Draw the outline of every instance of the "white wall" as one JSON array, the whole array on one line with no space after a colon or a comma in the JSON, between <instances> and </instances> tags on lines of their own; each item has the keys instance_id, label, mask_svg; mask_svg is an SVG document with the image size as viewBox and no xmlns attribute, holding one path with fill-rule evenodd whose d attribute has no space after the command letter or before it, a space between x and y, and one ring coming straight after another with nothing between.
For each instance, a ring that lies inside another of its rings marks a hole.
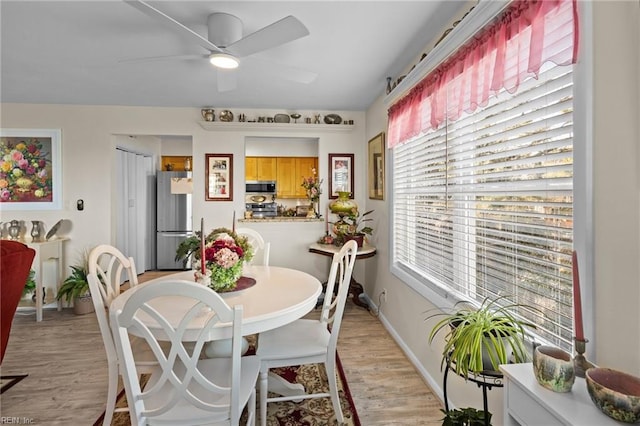
<instances>
[{"instance_id":1,"label":"white wall","mask_svg":"<svg viewBox=\"0 0 640 426\"><path fill-rule=\"evenodd\" d=\"M587 155L594 158L592 196L594 200L594 233L587 240L593 240L594 265L580 265L587 271L594 271L594 293L583 297L583 304L589 304L595 325L587 349L587 356L597 353L597 364L622 370L632 374L640 375L640 274L639 267L640 249L639 154L640 130L639 126L640 55L639 50L640 2L589 2L593 6L594 32L593 71L594 83L591 89L594 103L593 120L589 125L593 133L593 152ZM433 324L424 322L425 312L435 307L389 273L389 228L390 200L386 197L385 201L367 200L367 208L376 208L376 240L379 256L367 260L366 293L376 304L382 288L387 288L387 302L382 305L381 319L431 386L442 396L441 341L428 346L427 337ZM474 384L465 382L454 375L449 375L448 398L457 407L482 407L482 391ZM386 129L386 112L381 97L367 112L366 140ZM493 425L502 424L502 389L493 389L489 394L489 408L493 415ZM387 151L387 178L388 183L392 172L389 166L390 151ZM581 33L585 36L591 32L585 26L588 22L581 22ZM580 229L575 232L589 232Z\"/></svg>"},{"instance_id":2,"label":"white wall","mask_svg":"<svg viewBox=\"0 0 640 426\"><path fill-rule=\"evenodd\" d=\"M161 135L170 135L177 140L192 140L194 187L193 208L195 223L205 216L206 227L210 229L221 226L231 227L234 210L238 218L242 217L244 209L244 165L245 137L267 137L318 138L319 174L327 183L328 153L352 151L355 155L356 200L364 205L366 160L364 148L364 112L331 111L355 121L350 131L305 130L305 125L299 122L300 130L243 130L241 126L229 131L206 131L198 124L202 120L199 108L168 108L23 104L2 104L1 127L6 128L60 128L62 135L63 209L59 211L0 211L3 223L14 219L25 221L42 220L47 230L60 219L68 219L72 225L67 234L70 239L65 249L66 265L72 264L80 250L100 244L115 242L115 210L114 199L115 147L125 145L133 151L142 152L154 151L154 155L159 156ZM300 250L323 235L324 225L318 222L308 224L304 231L288 233L286 238L272 240L271 256L293 267L299 265L320 278L325 278L327 270L317 262L317 256ZM204 202L204 153L231 153L234 159L233 202ZM75 200L82 198L86 202L84 211L75 210ZM320 202L321 211L327 203L326 188ZM259 115L272 115L276 112L264 111Z\"/></svg>"}]
</instances>

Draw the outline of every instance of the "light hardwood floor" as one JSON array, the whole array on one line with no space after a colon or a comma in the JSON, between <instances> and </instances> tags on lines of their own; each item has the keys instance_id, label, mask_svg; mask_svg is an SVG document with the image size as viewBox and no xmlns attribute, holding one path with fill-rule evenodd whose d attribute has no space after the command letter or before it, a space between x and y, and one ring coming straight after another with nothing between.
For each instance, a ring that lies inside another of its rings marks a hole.
<instances>
[{"instance_id":1,"label":"light hardwood floor","mask_svg":"<svg viewBox=\"0 0 640 426\"><path fill-rule=\"evenodd\" d=\"M69 308L62 311L45 310L43 322L35 323L35 314L23 315L19 312L14 320L11 335L1 370L2 375L28 374L29 376L0 396L0 416L31 419L31 424L44 425L91 425L104 409L107 387L107 370L104 349L95 314L75 316ZM431 391L378 320L365 310L348 301L338 346L338 351L362 425L440 425L442 403ZM154 273L148 273L141 276L141 282Z\"/></svg>"}]
</instances>

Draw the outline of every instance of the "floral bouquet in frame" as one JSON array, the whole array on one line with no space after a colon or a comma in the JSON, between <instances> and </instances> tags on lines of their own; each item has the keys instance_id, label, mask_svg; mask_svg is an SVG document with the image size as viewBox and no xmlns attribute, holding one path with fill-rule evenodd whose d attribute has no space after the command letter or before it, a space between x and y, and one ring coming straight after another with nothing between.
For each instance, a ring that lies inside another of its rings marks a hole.
<instances>
[{"instance_id":1,"label":"floral bouquet in frame","mask_svg":"<svg viewBox=\"0 0 640 426\"><path fill-rule=\"evenodd\" d=\"M193 253L195 258L200 260L196 274L196 280L205 284L217 292L221 292L230 291L234 289L242 274L244 263L250 260L253 256L253 250L246 237L240 236L233 231L226 228L219 228L214 230L206 236L204 243L204 250L201 248ZM204 251L204 258L200 255Z\"/></svg>"}]
</instances>

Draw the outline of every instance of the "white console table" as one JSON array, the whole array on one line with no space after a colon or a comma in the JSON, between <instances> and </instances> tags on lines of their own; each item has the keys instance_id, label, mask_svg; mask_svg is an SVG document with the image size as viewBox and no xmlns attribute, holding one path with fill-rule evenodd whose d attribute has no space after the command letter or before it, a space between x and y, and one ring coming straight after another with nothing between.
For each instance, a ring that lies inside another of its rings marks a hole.
<instances>
[{"instance_id":1,"label":"white console table","mask_svg":"<svg viewBox=\"0 0 640 426\"><path fill-rule=\"evenodd\" d=\"M36 254L33 263L33 268L35 271L35 278L36 286L35 295L36 321L42 321L43 315L43 286L47 283L52 283L55 287L56 291L54 295L56 295L59 288L64 279L64 259L63 242L67 240L66 238L58 238L47 241L39 242L26 241L25 244L36 251ZM45 264L51 262L55 262L55 274L44 275L48 268L44 268ZM62 309L61 301L57 302L58 311Z\"/></svg>"},{"instance_id":2,"label":"white console table","mask_svg":"<svg viewBox=\"0 0 640 426\"><path fill-rule=\"evenodd\" d=\"M594 426L621 425L600 411L591 400L588 394L585 379L577 377L571 391L566 393L557 393L542 387L535 378L532 363L518 364L501 365L500 370L504 376L504 426L546 426L561 425Z\"/></svg>"}]
</instances>

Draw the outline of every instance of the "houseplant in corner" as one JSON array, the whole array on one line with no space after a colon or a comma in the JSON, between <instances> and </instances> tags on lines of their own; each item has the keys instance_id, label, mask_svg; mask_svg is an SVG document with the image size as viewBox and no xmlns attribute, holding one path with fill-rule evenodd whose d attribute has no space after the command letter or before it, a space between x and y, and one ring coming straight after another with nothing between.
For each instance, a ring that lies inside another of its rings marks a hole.
<instances>
[{"instance_id":1,"label":"houseplant in corner","mask_svg":"<svg viewBox=\"0 0 640 426\"><path fill-rule=\"evenodd\" d=\"M71 274L65 280L58 291L57 300L65 299L69 302L73 301L74 314L80 315L94 312L94 308L90 292L87 278L88 270L88 251L85 251L82 256L82 260L80 264L69 266L72 270Z\"/></svg>"},{"instance_id":2,"label":"houseplant in corner","mask_svg":"<svg viewBox=\"0 0 640 426\"><path fill-rule=\"evenodd\" d=\"M373 228L363 224L373 220L370 218L366 217L375 210L369 210L361 215L356 208L345 214L341 214L339 220L333 224L333 229L336 236L337 243L341 245L352 239L356 241L359 247L363 246L365 235L372 235Z\"/></svg>"},{"instance_id":3,"label":"houseplant in corner","mask_svg":"<svg viewBox=\"0 0 640 426\"><path fill-rule=\"evenodd\" d=\"M516 317L511 311L517 308L535 309L526 305L511 303L501 303L507 299L505 295L494 299L485 298L480 306L476 308L465 302L457 302L451 314L441 312L431 315L427 319L443 316L433 327L429 336L429 343L432 343L436 335L441 331L446 332L441 367L450 368L462 377L488 370L498 371L498 365L508 363L512 354L514 362L526 362L529 358L529 353L524 345L525 333L525 328L536 328L534 324Z\"/></svg>"}]
</instances>

